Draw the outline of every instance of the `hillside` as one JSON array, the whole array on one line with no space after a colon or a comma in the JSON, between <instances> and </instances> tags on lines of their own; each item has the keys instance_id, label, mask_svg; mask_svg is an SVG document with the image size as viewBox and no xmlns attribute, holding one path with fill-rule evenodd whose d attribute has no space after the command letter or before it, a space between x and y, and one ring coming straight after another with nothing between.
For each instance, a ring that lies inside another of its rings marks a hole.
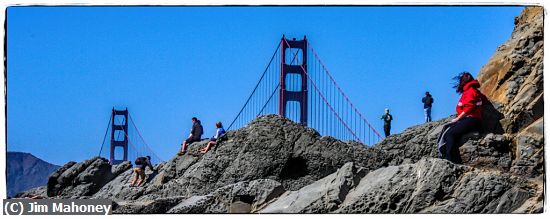
<instances>
[{"instance_id":1,"label":"hillside","mask_svg":"<svg viewBox=\"0 0 550 219\"><path fill-rule=\"evenodd\" d=\"M32 188L46 185L48 178L48 176L59 168L59 166L51 164L40 159L29 153L17 152L7 152L7 161L6 165L7 169L7 195L11 197L18 193Z\"/></svg>"}]
</instances>

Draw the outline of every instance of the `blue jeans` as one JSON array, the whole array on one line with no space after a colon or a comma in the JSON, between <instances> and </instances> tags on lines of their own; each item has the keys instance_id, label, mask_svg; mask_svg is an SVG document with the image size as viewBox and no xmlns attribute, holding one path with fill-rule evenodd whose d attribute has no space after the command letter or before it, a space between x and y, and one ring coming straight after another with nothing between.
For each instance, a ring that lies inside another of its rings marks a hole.
<instances>
[{"instance_id":1,"label":"blue jeans","mask_svg":"<svg viewBox=\"0 0 550 219\"><path fill-rule=\"evenodd\" d=\"M425 118L425 122L430 122L432 121L431 114L431 107L426 107L428 108L424 108Z\"/></svg>"}]
</instances>

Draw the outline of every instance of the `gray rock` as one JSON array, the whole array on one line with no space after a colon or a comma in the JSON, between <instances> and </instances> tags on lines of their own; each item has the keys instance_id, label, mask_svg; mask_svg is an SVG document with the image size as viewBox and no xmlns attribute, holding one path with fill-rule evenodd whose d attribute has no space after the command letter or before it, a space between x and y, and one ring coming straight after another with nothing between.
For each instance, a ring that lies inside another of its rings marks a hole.
<instances>
[{"instance_id":1,"label":"gray rock","mask_svg":"<svg viewBox=\"0 0 550 219\"><path fill-rule=\"evenodd\" d=\"M531 177L535 177L544 174L544 146L543 123L543 118L541 118L525 129L522 132L518 133L516 139L515 143L516 147L515 154L516 160L515 158L511 172L516 174L525 175Z\"/></svg>"},{"instance_id":2,"label":"gray rock","mask_svg":"<svg viewBox=\"0 0 550 219\"><path fill-rule=\"evenodd\" d=\"M113 178L113 174L111 172L111 166L105 158L96 157L89 160L79 163L70 162L49 177L47 190L48 196L56 196L64 198L75 198L92 195Z\"/></svg>"},{"instance_id":3,"label":"gray rock","mask_svg":"<svg viewBox=\"0 0 550 219\"><path fill-rule=\"evenodd\" d=\"M193 196L184 200L166 212L167 213L202 213L206 212L206 208L213 202L214 198L212 195L206 195L204 196Z\"/></svg>"},{"instance_id":4,"label":"gray rock","mask_svg":"<svg viewBox=\"0 0 550 219\"><path fill-rule=\"evenodd\" d=\"M139 201L135 200L131 201L123 201L117 202L113 208L113 214L152 214L165 213L171 208L179 203L185 197L167 197L169 198L154 199L156 200Z\"/></svg>"},{"instance_id":5,"label":"gray rock","mask_svg":"<svg viewBox=\"0 0 550 219\"><path fill-rule=\"evenodd\" d=\"M281 184L275 181L267 179L261 179L248 182L241 182L222 187L204 196L193 196L183 201L168 211L167 213L194 213L198 212L211 213L229 213L232 209L236 211L243 211L243 209L248 209L248 213L262 206L280 195L285 191ZM242 208L247 206L247 208Z\"/></svg>"},{"instance_id":6,"label":"gray rock","mask_svg":"<svg viewBox=\"0 0 550 219\"><path fill-rule=\"evenodd\" d=\"M32 188L24 192L19 193L14 196L14 198L38 198L40 199L47 198L47 188L46 186L42 186L40 187Z\"/></svg>"},{"instance_id":7,"label":"gray rock","mask_svg":"<svg viewBox=\"0 0 550 219\"><path fill-rule=\"evenodd\" d=\"M327 213L337 208L344 200L349 190L358 184L360 178L364 176L364 170L360 169L358 170L351 162L346 164L336 172L324 178L304 187L297 191L289 191L284 194L275 201L257 213Z\"/></svg>"},{"instance_id":8,"label":"gray rock","mask_svg":"<svg viewBox=\"0 0 550 219\"><path fill-rule=\"evenodd\" d=\"M495 174L495 172L479 170L475 170L467 172L461 176L460 181L454 185L454 191L444 199L421 211L423 213L498 213L511 212L516 209L507 207L519 207L527 198L524 194L515 197L519 199L509 198L510 195L519 191L513 186L524 183L509 175Z\"/></svg>"},{"instance_id":9,"label":"gray rock","mask_svg":"<svg viewBox=\"0 0 550 219\"><path fill-rule=\"evenodd\" d=\"M392 166L376 170L369 173L362 179L358 185L349 192L341 206L334 212L341 213L412 213L419 212L433 204L437 201L445 199L448 194L452 192L453 186L463 173L469 169L467 167L455 165L445 160L431 159L422 159L418 162L414 164L406 164L399 166Z\"/></svg>"},{"instance_id":10,"label":"gray rock","mask_svg":"<svg viewBox=\"0 0 550 219\"><path fill-rule=\"evenodd\" d=\"M195 143L190 145L186 155L174 157L164 165L159 174L153 181L153 185L162 186L155 189L149 189L138 199L149 200L162 197L179 196L203 196L218 188L240 182L258 179L271 179L282 183L285 190L297 190L334 172L347 162L353 162L360 166L373 169L383 165L384 153L377 149L366 149L363 145L353 142L344 143L331 137L321 137L316 131L276 115L268 115L257 118L241 130L227 132L228 140L223 142L215 149L204 155L198 153L199 148L204 146L206 142Z\"/></svg>"}]
</instances>

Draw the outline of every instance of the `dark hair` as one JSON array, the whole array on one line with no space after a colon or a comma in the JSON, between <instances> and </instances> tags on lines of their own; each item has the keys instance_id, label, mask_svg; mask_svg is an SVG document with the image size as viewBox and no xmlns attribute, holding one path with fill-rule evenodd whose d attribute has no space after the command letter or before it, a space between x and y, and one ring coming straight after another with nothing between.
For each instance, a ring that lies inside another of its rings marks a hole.
<instances>
[{"instance_id":1,"label":"dark hair","mask_svg":"<svg viewBox=\"0 0 550 219\"><path fill-rule=\"evenodd\" d=\"M193 122L194 121L195 121L199 120L195 117L192 117Z\"/></svg>"},{"instance_id":2,"label":"dark hair","mask_svg":"<svg viewBox=\"0 0 550 219\"><path fill-rule=\"evenodd\" d=\"M474 79L472 75L469 72L466 71L462 72L458 75L452 78L455 80L455 83L453 87L456 91L458 93L463 93L463 89L465 84L473 80Z\"/></svg>"},{"instance_id":3,"label":"dark hair","mask_svg":"<svg viewBox=\"0 0 550 219\"><path fill-rule=\"evenodd\" d=\"M223 127L221 122L217 122L216 125L217 128L222 128Z\"/></svg>"}]
</instances>

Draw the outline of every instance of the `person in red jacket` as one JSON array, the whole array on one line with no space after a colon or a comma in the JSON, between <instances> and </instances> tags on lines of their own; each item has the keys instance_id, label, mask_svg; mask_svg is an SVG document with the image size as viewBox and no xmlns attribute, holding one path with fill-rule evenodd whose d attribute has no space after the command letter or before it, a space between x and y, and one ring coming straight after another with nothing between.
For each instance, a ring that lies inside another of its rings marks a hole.
<instances>
[{"instance_id":1,"label":"person in red jacket","mask_svg":"<svg viewBox=\"0 0 550 219\"><path fill-rule=\"evenodd\" d=\"M477 89L481 86L478 81L474 79L472 75L468 72L463 72L454 78L457 82L453 88L455 88L457 93L462 94L456 107L457 117L452 120L453 123L445 133L443 137L446 143L445 151L441 151L444 156L444 158L452 162L456 163L460 162L460 157L456 143L463 134L473 131L479 131L482 119L482 114L483 94Z\"/></svg>"}]
</instances>

